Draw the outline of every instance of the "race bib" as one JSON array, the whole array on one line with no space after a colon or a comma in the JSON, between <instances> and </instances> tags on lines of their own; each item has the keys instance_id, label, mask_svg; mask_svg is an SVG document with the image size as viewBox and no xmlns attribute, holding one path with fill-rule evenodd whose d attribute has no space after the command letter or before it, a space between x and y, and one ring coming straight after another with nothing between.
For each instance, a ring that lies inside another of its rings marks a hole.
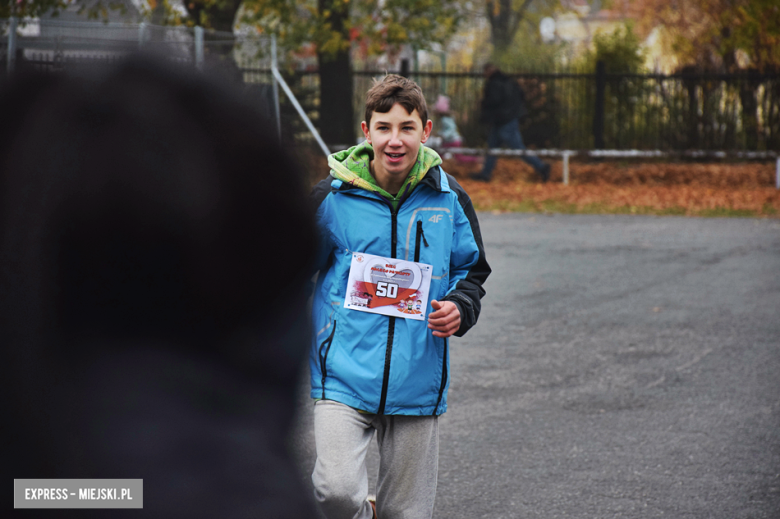
<instances>
[{"instance_id":1,"label":"race bib","mask_svg":"<svg viewBox=\"0 0 780 519\"><path fill-rule=\"evenodd\" d=\"M363 253L353 253L347 288L347 295L344 302L344 307L353 310L418 320L425 320L432 273L432 265L395 259L390 259Z\"/></svg>"}]
</instances>

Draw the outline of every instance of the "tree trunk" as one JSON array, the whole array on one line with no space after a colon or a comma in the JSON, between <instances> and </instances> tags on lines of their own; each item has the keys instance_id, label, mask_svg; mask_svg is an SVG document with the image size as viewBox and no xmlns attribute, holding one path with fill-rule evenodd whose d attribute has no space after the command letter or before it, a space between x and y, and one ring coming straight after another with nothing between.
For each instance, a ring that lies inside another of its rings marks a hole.
<instances>
[{"instance_id":1,"label":"tree trunk","mask_svg":"<svg viewBox=\"0 0 780 519\"><path fill-rule=\"evenodd\" d=\"M327 144L350 145L354 144L356 134L353 104L353 85L351 71L351 63L349 52L340 53L334 58L319 56L320 92L319 129L322 137Z\"/></svg>"},{"instance_id":2,"label":"tree trunk","mask_svg":"<svg viewBox=\"0 0 780 519\"><path fill-rule=\"evenodd\" d=\"M520 23L525 16L526 9L533 0L525 0L519 8L513 9L513 0L488 0L486 3L487 16L491 26L491 42L494 47L494 55L499 56L506 52L511 46Z\"/></svg>"},{"instance_id":3,"label":"tree trunk","mask_svg":"<svg viewBox=\"0 0 780 519\"><path fill-rule=\"evenodd\" d=\"M233 32L236 14L241 4L241 0L228 0L211 5L201 0L188 4L188 12L192 20L200 21L201 13L205 14L211 28L222 33L215 36L206 32L204 36L206 51L206 65L209 70L223 78L236 82L242 82L243 77L233 57L233 50L235 43Z\"/></svg>"},{"instance_id":4,"label":"tree trunk","mask_svg":"<svg viewBox=\"0 0 780 519\"><path fill-rule=\"evenodd\" d=\"M337 52L335 56L318 52L320 83L319 129L325 143L333 145L354 145L356 133L353 104L353 87L350 50L346 48ZM332 31L344 34L344 22L349 15L348 8L348 3L335 0L318 0L319 13L330 12L329 19Z\"/></svg>"}]
</instances>

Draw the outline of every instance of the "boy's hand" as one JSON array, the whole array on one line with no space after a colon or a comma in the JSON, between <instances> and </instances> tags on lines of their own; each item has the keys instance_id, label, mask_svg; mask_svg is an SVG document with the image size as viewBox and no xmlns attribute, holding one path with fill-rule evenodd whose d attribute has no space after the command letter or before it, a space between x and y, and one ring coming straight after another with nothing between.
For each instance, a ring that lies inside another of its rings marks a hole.
<instances>
[{"instance_id":1,"label":"boy's hand","mask_svg":"<svg viewBox=\"0 0 780 519\"><path fill-rule=\"evenodd\" d=\"M436 300L432 300L431 305L434 310L429 316L428 323L428 328L434 330L432 335L444 338L451 336L459 329L461 321L459 309L453 302L448 301L440 302Z\"/></svg>"}]
</instances>

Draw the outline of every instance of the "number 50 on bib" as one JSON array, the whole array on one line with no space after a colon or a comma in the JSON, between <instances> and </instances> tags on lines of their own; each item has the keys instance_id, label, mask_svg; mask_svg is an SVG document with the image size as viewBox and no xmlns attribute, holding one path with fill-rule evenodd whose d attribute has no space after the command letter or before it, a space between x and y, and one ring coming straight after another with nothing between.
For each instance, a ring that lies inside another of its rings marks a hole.
<instances>
[{"instance_id":1,"label":"number 50 on bib","mask_svg":"<svg viewBox=\"0 0 780 519\"><path fill-rule=\"evenodd\" d=\"M344 307L353 310L418 320L424 320L427 307L432 273L432 265L388 258L362 253L353 253Z\"/></svg>"}]
</instances>

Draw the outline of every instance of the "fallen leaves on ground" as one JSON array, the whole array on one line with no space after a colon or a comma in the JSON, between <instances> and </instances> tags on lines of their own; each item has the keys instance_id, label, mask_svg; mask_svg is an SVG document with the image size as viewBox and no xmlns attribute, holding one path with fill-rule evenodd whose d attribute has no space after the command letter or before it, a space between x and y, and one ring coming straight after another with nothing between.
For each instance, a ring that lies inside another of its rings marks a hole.
<instances>
[{"instance_id":1,"label":"fallen leaves on ground","mask_svg":"<svg viewBox=\"0 0 780 519\"><path fill-rule=\"evenodd\" d=\"M443 167L457 178L469 194L477 210L510 211L615 212L656 214L777 216L780 212L780 191L774 188L775 163L674 163L622 164L616 161L596 163L570 163L570 185L562 185L562 163L550 161L552 166L550 183L540 184L532 168L520 160L499 158L491 182L487 183L470 180L468 174L479 170L479 166L458 164L453 161L446 161Z\"/></svg>"},{"instance_id":2,"label":"fallen leaves on ground","mask_svg":"<svg viewBox=\"0 0 780 519\"><path fill-rule=\"evenodd\" d=\"M562 160L543 159L552 165L550 182L541 184L532 168L521 159L499 158L490 183L471 181L468 176L481 170L478 163L463 164L451 159L443 161L443 169L454 176L468 192L477 211L509 211L615 213L744 216L780 217L780 190L775 189L775 162L764 161L746 162L632 162L610 159L599 161L571 161L570 166L570 185L563 185ZM328 170L325 157L312 154L304 163L314 183L323 178Z\"/></svg>"}]
</instances>

